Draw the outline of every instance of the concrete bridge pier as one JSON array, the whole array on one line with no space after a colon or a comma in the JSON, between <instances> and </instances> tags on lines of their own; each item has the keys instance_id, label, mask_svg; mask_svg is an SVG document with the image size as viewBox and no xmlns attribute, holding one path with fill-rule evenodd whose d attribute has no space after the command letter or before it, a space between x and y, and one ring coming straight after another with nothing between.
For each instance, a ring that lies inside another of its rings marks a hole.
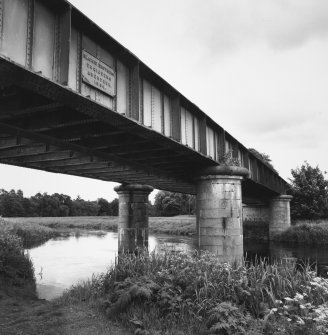
<instances>
[{"instance_id":1,"label":"concrete bridge pier","mask_svg":"<svg viewBox=\"0 0 328 335\"><path fill-rule=\"evenodd\" d=\"M288 195L281 195L271 199L270 204L269 232L269 239L272 240L275 235L287 229L291 226L290 211L290 201L292 200L292 196Z\"/></svg>"},{"instance_id":2,"label":"concrete bridge pier","mask_svg":"<svg viewBox=\"0 0 328 335\"><path fill-rule=\"evenodd\" d=\"M197 181L197 208L196 212L197 224L196 228L197 232L197 245L200 250L206 250L217 255L220 261L225 262L241 262L243 255L243 239L242 216L242 195L241 184L243 177L247 177L249 173L247 169L241 167L218 166L205 169Z\"/></svg>"},{"instance_id":3,"label":"concrete bridge pier","mask_svg":"<svg viewBox=\"0 0 328 335\"><path fill-rule=\"evenodd\" d=\"M119 214L118 237L118 254L122 254L124 252L133 253L139 248L148 248L148 196L153 191L153 187L147 185L133 184L129 184L125 185L121 185L114 188L114 190L119 194Z\"/></svg>"}]
</instances>

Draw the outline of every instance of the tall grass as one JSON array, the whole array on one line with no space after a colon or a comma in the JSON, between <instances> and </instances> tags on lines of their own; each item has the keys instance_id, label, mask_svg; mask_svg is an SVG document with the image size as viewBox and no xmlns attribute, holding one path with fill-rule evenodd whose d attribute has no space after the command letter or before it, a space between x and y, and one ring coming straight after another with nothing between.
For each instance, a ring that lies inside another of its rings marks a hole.
<instances>
[{"instance_id":1,"label":"tall grass","mask_svg":"<svg viewBox=\"0 0 328 335\"><path fill-rule=\"evenodd\" d=\"M1 225L0 234L0 288L11 286L17 286L21 287L28 286L32 286L32 289L35 290L35 285L34 270L32 262L28 254L24 250L22 240L15 234L10 230L6 229L4 225ZM0 218L0 225L2 220Z\"/></svg>"},{"instance_id":2,"label":"tall grass","mask_svg":"<svg viewBox=\"0 0 328 335\"><path fill-rule=\"evenodd\" d=\"M118 221L118 217L103 216L103 217L95 216L97 217L40 217L18 218L6 218L6 221L21 227L38 226L46 227L62 231L72 229L94 230L117 231ZM149 229L151 233L166 234L189 235L194 235L196 228L196 219L194 216L182 215L184 216L166 217L149 217Z\"/></svg>"},{"instance_id":3,"label":"tall grass","mask_svg":"<svg viewBox=\"0 0 328 335\"><path fill-rule=\"evenodd\" d=\"M39 243L45 242L51 238L56 237L61 235L59 231L36 223L20 221L8 220L1 219L0 224L0 232L5 230L9 232L14 235L16 235L21 238L22 243L24 247L33 245Z\"/></svg>"},{"instance_id":4,"label":"tall grass","mask_svg":"<svg viewBox=\"0 0 328 335\"><path fill-rule=\"evenodd\" d=\"M281 302L294 298L298 294L306 297L311 306L320 306L328 302L328 281L324 281L321 286L315 284L315 274L306 265L301 271L292 264L282 263L269 264L261 259L254 264L237 266L218 262L215 256L207 253L198 254L170 253L166 252L154 254L122 255L116 265L105 274L100 275L73 287L61 297L65 301L84 300L96 305L110 317L115 317L126 325L133 324L137 327L148 329L159 334L199 334L203 332L210 334L239 334L246 333L259 334L275 322L285 324L285 331L289 326L288 320L282 314L282 322L279 315L275 316L271 311L279 308ZM308 322L303 328L307 334L312 334L313 324Z\"/></svg>"}]
</instances>

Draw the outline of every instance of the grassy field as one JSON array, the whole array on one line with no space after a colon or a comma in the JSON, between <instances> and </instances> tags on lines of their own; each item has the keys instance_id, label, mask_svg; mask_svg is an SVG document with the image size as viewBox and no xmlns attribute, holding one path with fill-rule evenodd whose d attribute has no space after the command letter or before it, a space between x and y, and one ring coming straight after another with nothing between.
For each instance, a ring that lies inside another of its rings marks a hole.
<instances>
[{"instance_id":1,"label":"grassy field","mask_svg":"<svg viewBox=\"0 0 328 335\"><path fill-rule=\"evenodd\" d=\"M110 231L117 230L118 217L101 217L96 216L92 217L33 217L11 218L5 218L6 221L20 227L23 227L31 225L47 227L47 228L61 230L73 229L98 230L105 230Z\"/></svg>"},{"instance_id":2,"label":"grassy field","mask_svg":"<svg viewBox=\"0 0 328 335\"><path fill-rule=\"evenodd\" d=\"M149 217L149 226L150 232L154 233L165 234L188 235L194 235L196 231L196 216L182 215L181 216L169 217Z\"/></svg>"},{"instance_id":3,"label":"grassy field","mask_svg":"<svg viewBox=\"0 0 328 335\"><path fill-rule=\"evenodd\" d=\"M23 238L24 238L24 230L26 233L26 237L34 238L39 235L48 236L52 237L72 230L94 230L117 231L118 221L118 217L109 217L107 216L101 217L95 216L97 217L45 217L11 218L5 218L5 221L13 226L17 234ZM151 233L166 234L189 235L193 235L195 232L196 220L194 216L182 215L184 216L168 217L149 217L149 228Z\"/></svg>"}]
</instances>

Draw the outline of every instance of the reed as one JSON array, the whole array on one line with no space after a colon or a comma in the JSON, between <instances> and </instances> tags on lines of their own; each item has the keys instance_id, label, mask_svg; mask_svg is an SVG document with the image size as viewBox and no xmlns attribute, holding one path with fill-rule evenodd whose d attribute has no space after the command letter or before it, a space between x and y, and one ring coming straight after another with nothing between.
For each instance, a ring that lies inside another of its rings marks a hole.
<instances>
[{"instance_id":1,"label":"reed","mask_svg":"<svg viewBox=\"0 0 328 335\"><path fill-rule=\"evenodd\" d=\"M260 334L274 324L287 330L291 326L286 314L277 315L273 312L281 307L280 303L286 303L298 296L304 297L313 310L319 306L325 306L328 301L328 281L320 277L320 286L315 273L306 265L300 268L291 263L277 262L270 264L264 260L256 260L253 264L232 265L218 262L215 256L207 253L193 254L162 252L164 253L140 253L136 255L122 255L115 266L106 273L75 286L64 294L63 301L83 300L97 306L111 318L116 318L125 325L147 329L152 332L159 331L164 334L202 334L234 334L245 333ZM313 321L314 316L309 311L307 317L302 319L304 334L319 334ZM289 317L300 316L290 311ZM295 328L300 326L295 323Z\"/></svg>"}]
</instances>

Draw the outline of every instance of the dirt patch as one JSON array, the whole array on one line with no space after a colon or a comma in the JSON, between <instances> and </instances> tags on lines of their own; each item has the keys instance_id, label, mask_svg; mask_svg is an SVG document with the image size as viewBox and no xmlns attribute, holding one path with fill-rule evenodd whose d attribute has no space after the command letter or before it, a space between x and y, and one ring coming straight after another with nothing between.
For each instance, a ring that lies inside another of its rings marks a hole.
<instances>
[{"instance_id":1,"label":"dirt patch","mask_svg":"<svg viewBox=\"0 0 328 335\"><path fill-rule=\"evenodd\" d=\"M0 335L95 335L133 335L131 332L110 321L97 311L93 309L88 305L84 303L65 306L60 304L25 296L23 294L17 295L17 292L4 292L0 290Z\"/></svg>"}]
</instances>

